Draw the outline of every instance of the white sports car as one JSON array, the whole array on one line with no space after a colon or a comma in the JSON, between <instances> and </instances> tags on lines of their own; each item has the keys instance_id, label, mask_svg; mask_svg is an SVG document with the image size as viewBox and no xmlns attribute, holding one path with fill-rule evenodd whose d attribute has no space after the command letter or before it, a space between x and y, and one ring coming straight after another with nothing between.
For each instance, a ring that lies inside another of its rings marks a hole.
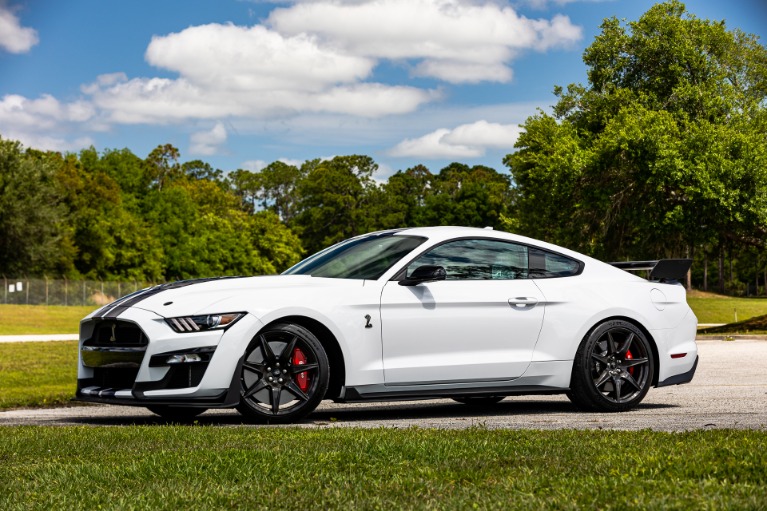
<instances>
[{"instance_id":1,"label":"white sports car","mask_svg":"<svg viewBox=\"0 0 767 511\"><path fill-rule=\"evenodd\" d=\"M343 241L310 257L278 276L230 277L173 282L133 293L94 312L81 321L77 400L143 406L168 419L189 419L209 408L235 407L254 422L289 423L308 415L322 400L355 401L449 397L463 403L494 403L509 395L565 393L581 410L624 411L637 406L651 387L689 383L697 367L696 317L688 306L684 287L677 282L689 269L690 260L607 264L555 245L489 229L430 227L375 232ZM633 269L654 267L647 280L615 266Z\"/></svg>"}]
</instances>

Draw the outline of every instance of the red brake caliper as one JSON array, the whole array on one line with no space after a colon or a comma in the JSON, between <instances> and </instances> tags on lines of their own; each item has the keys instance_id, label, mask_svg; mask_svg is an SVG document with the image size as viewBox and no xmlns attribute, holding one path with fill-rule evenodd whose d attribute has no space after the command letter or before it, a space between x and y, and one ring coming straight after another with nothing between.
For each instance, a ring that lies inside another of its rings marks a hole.
<instances>
[{"instance_id":1,"label":"red brake caliper","mask_svg":"<svg viewBox=\"0 0 767 511\"><path fill-rule=\"evenodd\" d=\"M307 371L295 374L295 380L299 388L304 392L308 390L310 383L310 379ZM292 365L303 365L307 363L307 359L304 353L298 348L294 348L293 356Z\"/></svg>"},{"instance_id":2,"label":"red brake caliper","mask_svg":"<svg viewBox=\"0 0 767 511\"><path fill-rule=\"evenodd\" d=\"M629 349L626 354L626 360L630 360L633 359L633 356ZM633 366L628 369L629 374L634 375L634 370L635 368Z\"/></svg>"}]
</instances>

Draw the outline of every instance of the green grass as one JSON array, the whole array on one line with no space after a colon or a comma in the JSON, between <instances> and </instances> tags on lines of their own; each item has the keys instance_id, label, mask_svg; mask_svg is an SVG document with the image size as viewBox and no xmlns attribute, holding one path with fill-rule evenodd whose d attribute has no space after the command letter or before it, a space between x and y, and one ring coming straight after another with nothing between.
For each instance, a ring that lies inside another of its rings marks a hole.
<instances>
[{"instance_id":1,"label":"green grass","mask_svg":"<svg viewBox=\"0 0 767 511\"><path fill-rule=\"evenodd\" d=\"M729 335L746 334L751 334L762 335L767 334L767 315L762 315L743 321L736 323L732 323L717 327L712 327L698 330L700 335L714 335L725 334Z\"/></svg>"},{"instance_id":2,"label":"green grass","mask_svg":"<svg viewBox=\"0 0 767 511\"><path fill-rule=\"evenodd\" d=\"M64 341L66 342L22 343L0 343L0 410L26 406L38 406L61 405L71 400L76 391L77 363L78 358L77 341Z\"/></svg>"},{"instance_id":3,"label":"green grass","mask_svg":"<svg viewBox=\"0 0 767 511\"><path fill-rule=\"evenodd\" d=\"M737 321L743 321L758 316L767 314L767 298L736 298L719 295L706 295L702 293L694 293L686 299L696 315L699 323L731 323L735 322L735 314L737 311Z\"/></svg>"},{"instance_id":4,"label":"green grass","mask_svg":"<svg viewBox=\"0 0 767 511\"><path fill-rule=\"evenodd\" d=\"M134 427L4 427L0 436L0 508L5 510L28 509L564 509L764 509L767 505L767 437L760 431L696 431L683 433L600 431L491 431L480 428L459 431L412 429L308 429L172 426L142 426Z\"/></svg>"},{"instance_id":5,"label":"green grass","mask_svg":"<svg viewBox=\"0 0 767 511\"><path fill-rule=\"evenodd\" d=\"M1 304L0 309L0 335L65 334L73 334L78 333L80 320L96 308L89 306L57 306Z\"/></svg>"},{"instance_id":6,"label":"green grass","mask_svg":"<svg viewBox=\"0 0 767 511\"><path fill-rule=\"evenodd\" d=\"M77 353L76 342L55 342L51 343L0 343L0 409L28 406L60 405L68 402L74 394L75 388ZM90 307L0 305L0 335L17 334L77 333L79 320L92 311ZM739 321L767 313L767 299L732 298L698 293L694 293L687 299L701 323L727 323L735 319L728 316L737 308ZM728 329L727 333L740 333L736 327L736 332ZM755 329L743 325L741 329Z\"/></svg>"},{"instance_id":7,"label":"green grass","mask_svg":"<svg viewBox=\"0 0 767 511\"><path fill-rule=\"evenodd\" d=\"M57 334L78 332L79 321L95 309L92 307L40 306L14 305L0 305L0 335ZM731 323L735 321L735 311L737 311L738 321L743 321L756 316L767 314L767 298L735 298L707 293L694 292L687 298L700 323Z\"/></svg>"}]
</instances>

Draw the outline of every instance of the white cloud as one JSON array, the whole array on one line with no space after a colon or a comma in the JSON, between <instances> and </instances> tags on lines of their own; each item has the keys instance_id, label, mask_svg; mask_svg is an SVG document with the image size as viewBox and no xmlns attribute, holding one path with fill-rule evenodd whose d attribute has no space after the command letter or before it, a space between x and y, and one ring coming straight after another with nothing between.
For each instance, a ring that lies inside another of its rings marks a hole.
<instances>
[{"instance_id":1,"label":"white cloud","mask_svg":"<svg viewBox=\"0 0 767 511\"><path fill-rule=\"evenodd\" d=\"M180 32L153 38L146 52L146 60L152 65L177 72L192 83L221 90L255 93L278 90L320 91L327 87L341 83L355 83L369 76L375 63L370 59L342 53L331 49L320 47L314 37L302 33L289 38L262 26L244 27L232 25L210 24L188 28Z\"/></svg>"},{"instance_id":2,"label":"white cloud","mask_svg":"<svg viewBox=\"0 0 767 511\"><path fill-rule=\"evenodd\" d=\"M180 74L179 78L132 78L118 73L99 77L95 83L86 85L82 89L113 123L179 123L187 119L254 118L287 116L302 112L337 113L355 116L376 117L409 112L438 97L437 93L407 86L396 86L365 82L375 64L374 60L320 46L315 38L304 34L288 37L260 26L248 28L231 25L210 24L186 29L178 33L153 38L146 52L147 62Z\"/></svg>"},{"instance_id":3,"label":"white cloud","mask_svg":"<svg viewBox=\"0 0 767 511\"><path fill-rule=\"evenodd\" d=\"M444 138L444 142L448 144L466 145L473 147L496 148L505 148L512 149L522 130L517 124L505 124L492 123L482 120L474 123L461 125L453 129Z\"/></svg>"},{"instance_id":4,"label":"white cloud","mask_svg":"<svg viewBox=\"0 0 767 511\"><path fill-rule=\"evenodd\" d=\"M254 172L258 172L262 170L268 166L272 162L267 162L263 160L258 159L256 160L249 160L242 163L239 168L240 168ZM285 163L285 164L300 168L304 162L303 160L284 158L278 158L277 162L278 161Z\"/></svg>"},{"instance_id":5,"label":"white cloud","mask_svg":"<svg viewBox=\"0 0 767 511\"><path fill-rule=\"evenodd\" d=\"M16 54L26 53L35 45L39 42L37 31L31 28L22 27L18 18L3 2L0 2L0 47L8 52Z\"/></svg>"},{"instance_id":6,"label":"white cloud","mask_svg":"<svg viewBox=\"0 0 767 511\"><path fill-rule=\"evenodd\" d=\"M561 7L565 5L578 2L585 3L592 3L611 2L616 0L519 0L515 3L539 10L546 10L552 6Z\"/></svg>"},{"instance_id":7,"label":"white cloud","mask_svg":"<svg viewBox=\"0 0 767 511\"><path fill-rule=\"evenodd\" d=\"M556 16L550 21L542 19L534 20L518 15L512 8L493 1L479 2L472 0L363 0L347 2L335 0L319 0L276 9L269 16L267 23L283 35L314 34L330 44L360 56L379 59L416 60L415 74L455 83L486 81L508 82L513 74L508 64L519 51L527 49L545 50L557 46L569 46L582 38L581 28L572 24L566 16Z\"/></svg>"},{"instance_id":8,"label":"white cloud","mask_svg":"<svg viewBox=\"0 0 767 511\"><path fill-rule=\"evenodd\" d=\"M439 129L420 137L412 139L407 139L399 143L388 152L389 156L402 157L410 157L436 159L449 158L470 158L483 156L487 148L501 149L505 148L512 149L521 131L519 125L493 123L482 120L469 124L464 124L452 129Z\"/></svg>"},{"instance_id":9,"label":"white cloud","mask_svg":"<svg viewBox=\"0 0 767 511\"><path fill-rule=\"evenodd\" d=\"M95 143L93 139L87 136L70 139L54 136L48 136L35 133L10 131L6 138L21 142L24 146L44 151L69 152L76 152L94 145Z\"/></svg>"},{"instance_id":10,"label":"white cloud","mask_svg":"<svg viewBox=\"0 0 767 511\"><path fill-rule=\"evenodd\" d=\"M468 62L441 60L427 60L418 64L415 69L415 74L419 76L428 76L455 83L479 83L484 81L507 82L511 80L512 76L512 69L503 64L479 64Z\"/></svg>"},{"instance_id":11,"label":"white cloud","mask_svg":"<svg viewBox=\"0 0 767 511\"><path fill-rule=\"evenodd\" d=\"M462 145L452 144L446 143L444 139L450 134L450 129L440 129L416 139L407 139L401 142L389 151L389 156L402 157L416 157L432 159L449 158L468 158L481 156L483 151L479 148L474 148Z\"/></svg>"},{"instance_id":12,"label":"white cloud","mask_svg":"<svg viewBox=\"0 0 767 511\"><path fill-rule=\"evenodd\" d=\"M288 165L300 168L304 163L306 161L302 160L286 158L280 158L277 160Z\"/></svg>"},{"instance_id":13,"label":"white cloud","mask_svg":"<svg viewBox=\"0 0 767 511\"><path fill-rule=\"evenodd\" d=\"M75 150L90 146L93 142L92 138L81 136L71 139L70 131L73 126L78 126L92 118L95 113L93 106L83 100L69 103L62 103L52 96L44 94L37 99L31 99L18 95L9 94L0 98L0 122L3 137L20 141L26 146L44 150L54 150L58 151Z\"/></svg>"},{"instance_id":14,"label":"white cloud","mask_svg":"<svg viewBox=\"0 0 767 511\"><path fill-rule=\"evenodd\" d=\"M308 136L325 136L331 124L336 133L349 131L352 139L381 135L357 127L374 125L400 132L403 119L414 121L407 128L429 130L414 113L443 98L443 90L376 82L375 69L386 59L405 66L412 74L451 83L507 82L513 78L512 62L520 52L570 45L581 38L581 29L564 16L532 20L520 15L503 0L298 0L274 9L264 23L248 27L229 24L206 24L151 38L144 56L148 63L163 70L165 76L130 77L123 73L100 75L81 87L82 99L66 104L49 95L34 99L13 95L0 100L0 123L5 133L42 134L65 141L71 138L67 129L75 125L90 131L106 130L116 124L178 125L194 121L209 122L213 130L191 135L189 148L197 154L216 154L227 141L227 131L220 121L283 126L304 122L315 122L321 131ZM403 141L392 150L401 153L445 155L456 157L482 154L489 145L456 141L458 128ZM446 121L457 124L479 118L499 122L498 118L485 116ZM440 121L429 126L450 125ZM381 120L396 115L392 122Z\"/></svg>"},{"instance_id":15,"label":"white cloud","mask_svg":"<svg viewBox=\"0 0 767 511\"><path fill-rule=\"evenodd\" d=\"M194 133L190 136L190 153L197 155L213 155L219 153L222 147L225 143L227 139L227 131L222 122L217 122L211 130Z\"/></svg>"},{"instance_id":16,"label":"white cloud","mask_svg":"<svg viewBox=\"0 0 767 511\"><path fill-rule=\"evenodd\" d=\"M40 128L49 129L67 122L79 123L89 120L95 113L93 106L87 102L81 100L70 103L63 104L51 95L45 94L34 100L18 95L10 94L4 96L0 102L0 125L22 128Z\"/></svg>"}]
</instances>

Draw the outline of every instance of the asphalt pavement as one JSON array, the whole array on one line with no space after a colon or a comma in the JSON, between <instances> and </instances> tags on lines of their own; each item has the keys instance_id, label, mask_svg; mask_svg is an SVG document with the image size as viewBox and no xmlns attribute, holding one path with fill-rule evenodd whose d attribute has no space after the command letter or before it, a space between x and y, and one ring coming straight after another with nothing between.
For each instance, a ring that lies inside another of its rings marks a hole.
<instances>
[{"instance_id":1,"label":"asphalt pavement","mask_svg":"<svg viewBox=\"0 0 767 511\"><path fill-rule=\"evenodd\" d=\"M534 396L510 397L495 405L477 408L446 400L410 401L406 402L338 404L326 402L297 426L312 428L354 427L433 428L463 428L478 426L493 429L599 429L679 431L722 428L767 430L767 340L738 339L733 341L707 340L699 342L700 363L693 382L685 385L651 389L643 402L633 411L621 413L585 413L576 410L564 396ZM45 409L24 409L0 412L0 425L82 425L89 426L162 425L166 422L142 408L98 405ZM221 426L247 425L237 412L211 410L198 417L198 424Z\"/></svg>"}]
</instances>

